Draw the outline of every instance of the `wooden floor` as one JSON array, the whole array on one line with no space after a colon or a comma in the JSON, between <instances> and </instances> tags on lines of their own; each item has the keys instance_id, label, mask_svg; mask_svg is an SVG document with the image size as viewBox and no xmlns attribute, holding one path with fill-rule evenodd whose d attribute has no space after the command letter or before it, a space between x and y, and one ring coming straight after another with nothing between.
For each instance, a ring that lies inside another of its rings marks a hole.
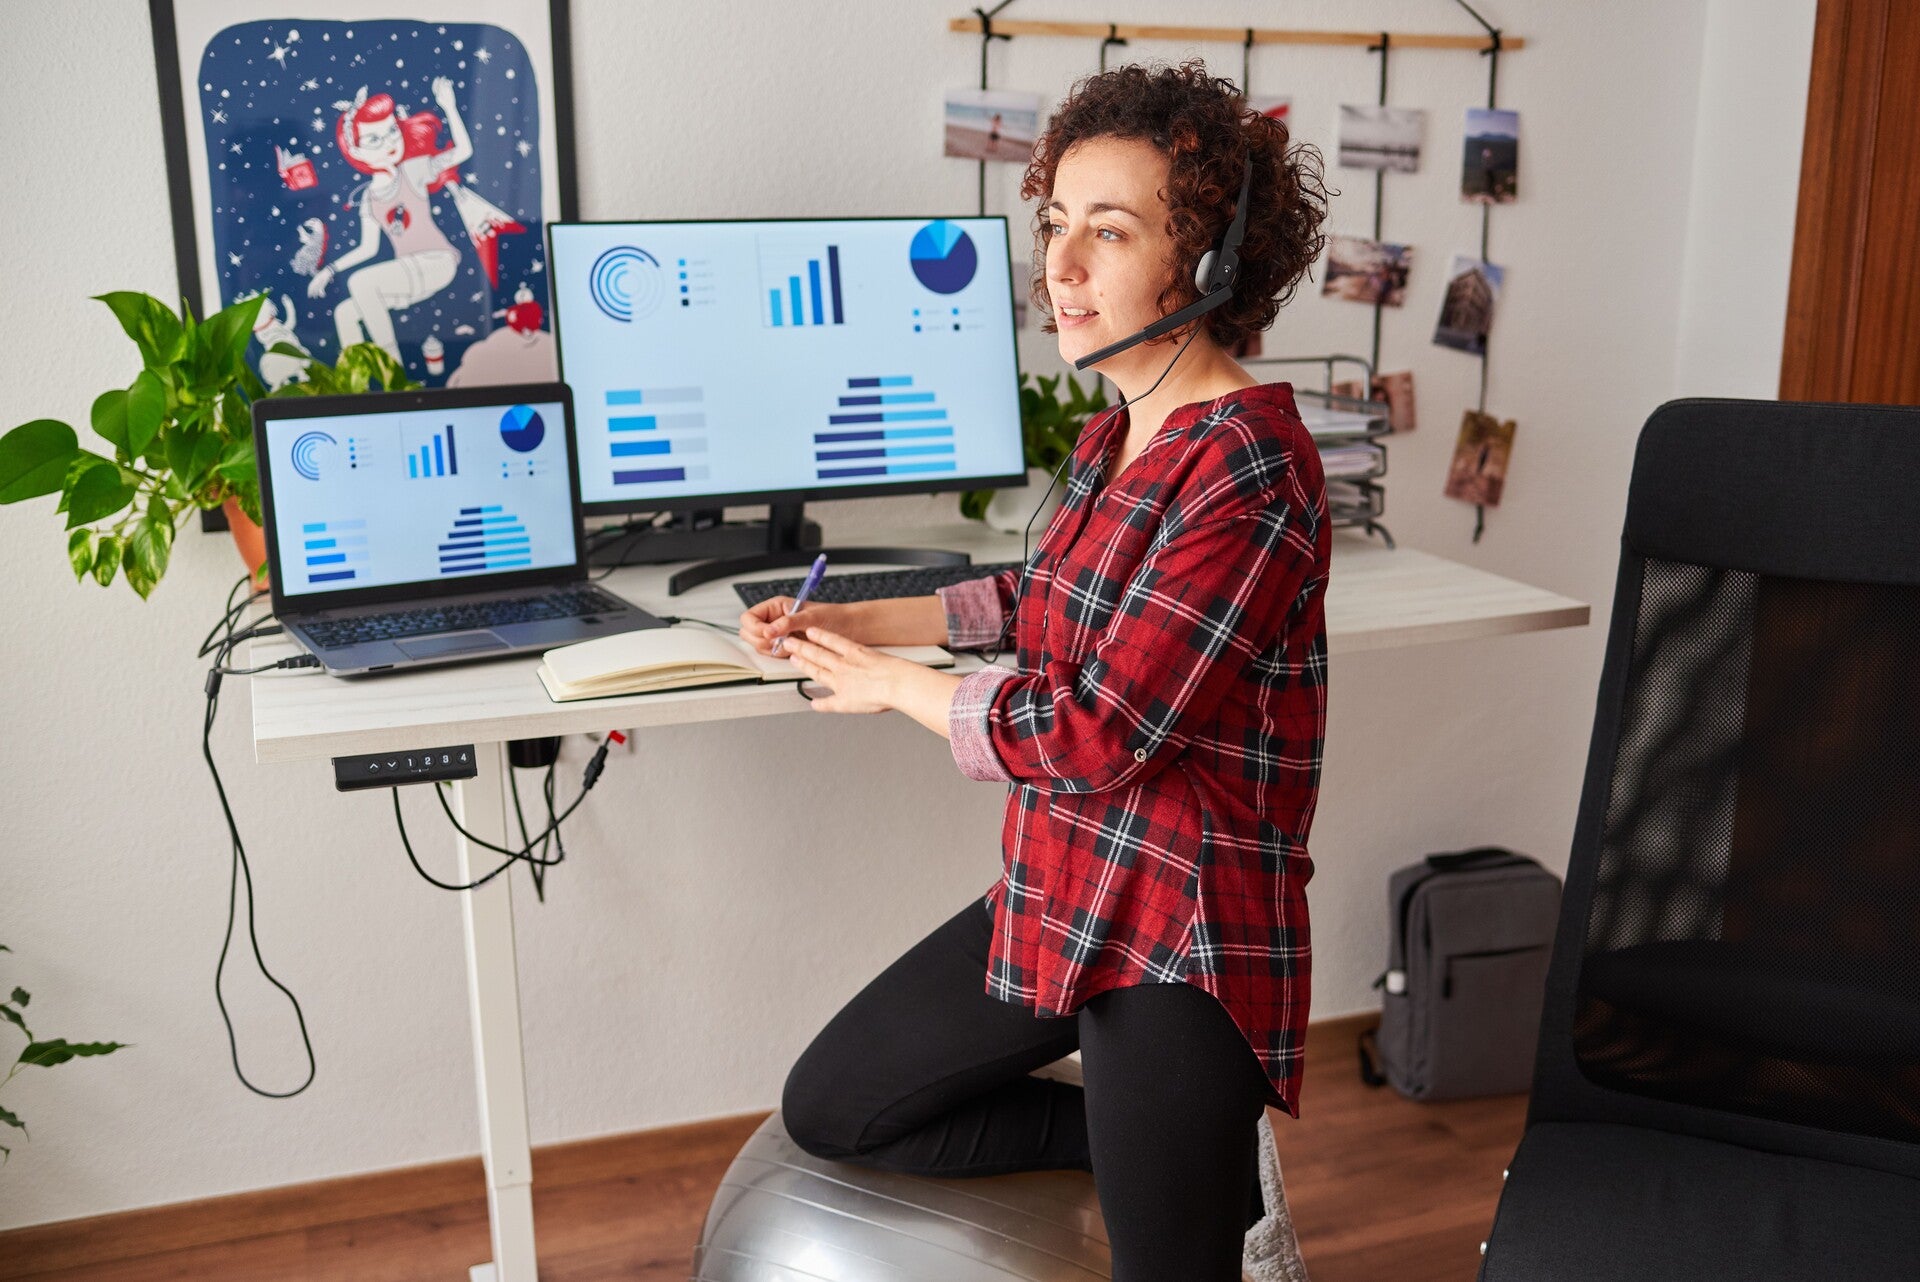
<instances>
[{"instance_id":1,"label":"wooden floor","mask_svg":"<svg viewBox=\"0 0 1920 1282\"><path fill-rule=\"evenodd\" d=\"M1316 1025L1310 1037L1300 1122L1274 1115L1289 1200L1314 1282L1471 1282L1499 1194L1501 1173L1522 1132L1524 1096L1418 1105L1356 1080L1353 1020ZM259 1279L372 1282L465 1281L467 1267L489 1256L483 1180L477 1159L0 1233L0 1279L255 1282ZM709 1200L733 1155L766 1114L536 1149L534 1200L543 1282L684 1282Z\"/></svg>"}]
</instances>

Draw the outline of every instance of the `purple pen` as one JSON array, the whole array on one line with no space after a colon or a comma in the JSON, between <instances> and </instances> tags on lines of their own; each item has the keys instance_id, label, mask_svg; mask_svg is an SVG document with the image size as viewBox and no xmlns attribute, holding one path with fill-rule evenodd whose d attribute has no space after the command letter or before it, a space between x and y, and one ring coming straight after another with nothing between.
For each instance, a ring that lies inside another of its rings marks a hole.
<instances>
[{"instance_id":1,"label":"purple pen","mask_svg":"<svg viewBox=\"0 0 1920 1282\"><path fill-rule=\"evenodd\" d=\"M816 558L807 576L787 613L789 617L798 611L818 585L823 576L827 558L825 553L821 553ZM773 654L779 654L784 637L776 637L770 649Z\"/></svg>"}]
</instances>

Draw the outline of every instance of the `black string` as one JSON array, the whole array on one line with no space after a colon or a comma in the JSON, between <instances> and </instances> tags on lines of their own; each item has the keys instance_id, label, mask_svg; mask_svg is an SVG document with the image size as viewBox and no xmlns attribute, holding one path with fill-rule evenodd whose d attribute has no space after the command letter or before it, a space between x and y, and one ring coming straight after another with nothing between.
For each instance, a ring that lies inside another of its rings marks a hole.
<instances>
[{"instance_id":1,"label":"black string","mask_svg":"<svg viewBox=\"0 0 1920 1282\"><path fill-rule=\"evenodd\" d=\"M1101 41L1099 52L1099 70L1103 75L1107 70L1107 53L1110 46L1124 46L1129 42L1117 36L1117 24L1110 22L1108 35Z\"/></svg>"},{"instance_id":2,"label":"black string","mask_svg":"<svg viewBox=\"0 0 1920 1282\"><path fill-rule=\"evenodd\" d=\"M1388 96L1388 69L1390 45L1390 33L1381 31L1379 45L1367 47L1369 52L1377 52L1380 56L1379 105L1385 108ZM1376 375L1380 367L1381 328L1384 300L1376 297L1373 306L1373 316L1370 375ZM1377 244L1383 237L1384 168L1376 171L1373 237ZM1367 394L1372 395L1369 387Z\"/></svg>"},{"instance_id":3,"label":"black string","mask_svg":"<svg viewBox=\"0 0 1920 1282\"><path fill-rule=\"evenodd\" d=\"M1457 4L1482 27L1488 38L1488 47L1481 51L1488 59L1489 74L1487 103L1489 111L1496 108L1498 60L1502 45L1500 30L1488 22L1464 0L1456 0ZM1483 337L1480 354L1480 371L1478 411L1485 414L1488 380L1488 362L1487 343ZM1488 263L1491 203L1491 191L1489 191L1489 202L1482 206L1482 221L1480 247L1480 262ZM1485 505L1478 502L1475 506L1476 517L1472 540L1477 545L1485 529Z\"/></svg>"},{"instance_id":4,"label":"black string","mask_svg":"<svg viewBox=\"0 0 1920 1282\"><path fill-rule=\"evenodd\" d=\"M993 32L992 17L1007 7L1014 0L1001 0L990 10L975 7L973 11L980 21L982 37L980 61L979 87L984 92L989 88L988 65L988 51L993 40L1011 41L1011 35ZM983 157L978 163L978 215L985 217L985 178L987 163Z\"/></svg>"},{"instance_id":5,"label":"black string","mask_svg":"<svg viewBox=\"0 0 1920 1282\"><path fill-rule=\"evenodd\" d=\"M1243 60L1241 85L1243 98L1250 98L1250 78L1251 54L1255 41L1255 29L1249 26L1245 32L1245 37L1243 43Z\"/></svg>"}]
</instances>

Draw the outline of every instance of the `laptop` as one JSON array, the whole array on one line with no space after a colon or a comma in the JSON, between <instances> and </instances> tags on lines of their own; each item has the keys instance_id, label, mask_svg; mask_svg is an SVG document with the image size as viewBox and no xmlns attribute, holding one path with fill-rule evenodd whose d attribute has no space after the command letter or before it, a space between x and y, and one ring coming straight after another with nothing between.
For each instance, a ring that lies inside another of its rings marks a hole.
<instances>
[{"instance_id":1,"label":"laptop","mask_svg":"<svg viewBox=\"0 0 1920 1282\"><path fill-rule=\"evenodd\" d=\"M339 396L264 398L253 401L252 416L274 611L285 628L335 676L355 676L512 655L667 624L587 580L571 393L562 383Z\"/></svg>"}]
</instances>

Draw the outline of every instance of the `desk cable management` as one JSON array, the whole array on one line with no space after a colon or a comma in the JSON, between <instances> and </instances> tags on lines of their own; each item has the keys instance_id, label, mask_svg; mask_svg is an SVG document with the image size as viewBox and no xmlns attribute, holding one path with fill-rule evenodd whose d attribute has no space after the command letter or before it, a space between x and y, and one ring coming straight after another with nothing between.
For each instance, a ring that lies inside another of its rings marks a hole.
<instances>
[{"instance_id":1,"label":"desk cable management","mask_svg":"<svg viewBox=\"0 0 1920 1282\"><path fill-rule=\"evenodd\" d=\"M271 972L264 960L257 935L253 881L245 848L210 744L224 678L288 669L322 670L318 657L303 653L269 663L237 668L228 666L228 658L241 643L284 633L269 611L241 627L244 612L268 594L257 588L236 601L249 581L243 576L228 593L223 614L204 638L195 657L214 659L205 681L206 709L202 729L202 750L221 808L231 844L228 915L214 978L215 998L223 1020L235 1075L248 1090L269 1099L286 1099L302 1094L315 1079L317 1064L303 1009L294 993ZM254 1084L240 1066L236 1033L224 997L222 981L235 927L241 888L245 890L249 940L260 974L287 997L293 1008L308 1064L307 1076L296 1088L275 1092ZM578 808L601 775L610 748L627 740L623 733L613 730L601 741L583 773L581 792L563 809L556 812L555 792L559 738L528 741L533 752L543 754L546 773L541 787L549 824L530 834L513 765L506 772L523 846L517 849L495 845L468 831L454 814L441 783L436 781L435 794L450 824L467 842L505 857L501 864L467 884L444 881L427 872L413 851L399 803L400 784L391 788L395 820L403 847L417 875L434 887L455 892L484 885L519 862L528 864L539 900L544 903L544 873L566 859L560 826ZM668 623L695 622L721 628L706 621L669 617Z\"/></svg>"}]
</instances>

